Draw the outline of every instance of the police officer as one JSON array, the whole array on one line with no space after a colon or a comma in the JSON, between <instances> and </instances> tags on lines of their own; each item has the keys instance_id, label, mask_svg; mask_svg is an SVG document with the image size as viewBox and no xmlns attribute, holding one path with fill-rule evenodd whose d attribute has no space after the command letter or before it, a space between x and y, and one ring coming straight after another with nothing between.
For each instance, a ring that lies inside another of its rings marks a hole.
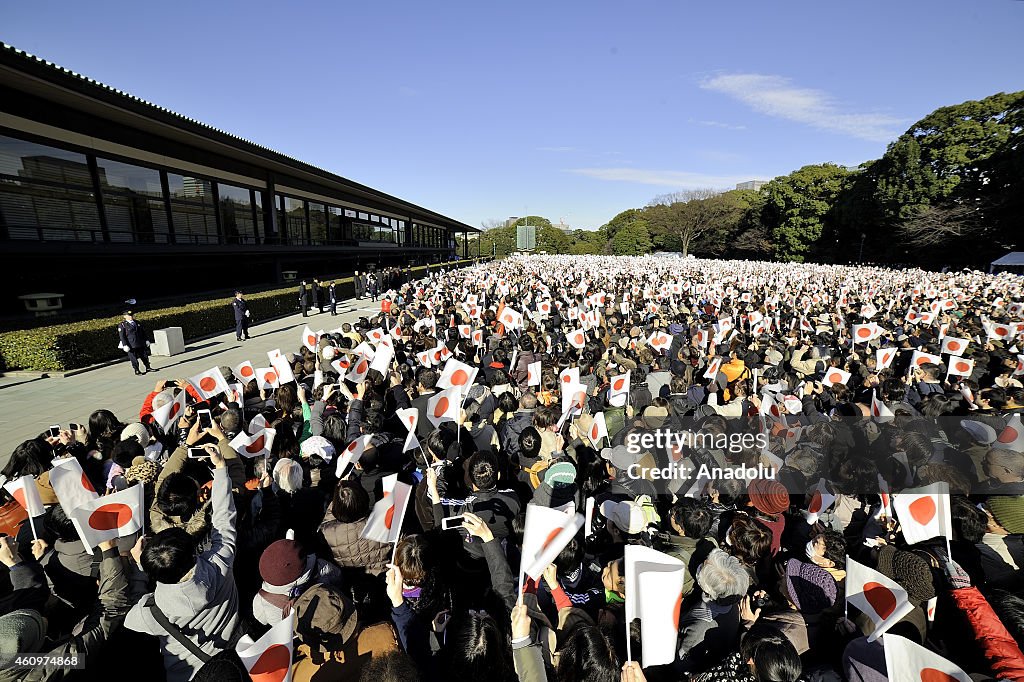
<instances>
[{"instance_id":1,"label":"police officer","mask_svg":"<svg viewBox=\"0 0 1024 682\"><path fill-rule=\"evenodd\" d=\"M308 298L308 294L305 280L303 280L300 285L299 290L299 306L303 317L307 317Z\"/></svg>"},{"instance_id":2,"label":"police officer","mask_svg":"<svg viewBox=\"0 0 1024 682\"><path fill-rule=\"evenodd\" d=\"M332 280L329 286L328 291L330 306L330 312L331 316L337 316L337 307L336 286L334 281Z\"/></svg>"},{"instance_id":3,"label":"police officer","mask_svg":"<svg viewBox=\"0 0 1024 682\"><path fill-rule=\"evenodd\" d=\"M365 289L362 276L358 270L354 272L353 281L356 299L362 299Z\"/></svg>"},{"instance_id":4,"label":"police officer","mask_svg":"<svg viewBox=\"0 0 1024 682\"><path fill-rule=\"evenodd\" d=\"M127 309L123 311L124 320L118 325L119 346L128 356L136 375L144 374L139 368L139 360L143 363L147 372L152 371L149 361L148 341L146 331L141 322L135 320L131 309Z\"/></svg>"},{"instance_id":5,"label":"police officer","mask_svg":"<svg viewBox=\"0 0 1024 682\"><path fill-rule=\"evenodd\" d=\"M312 307L318 309L318 312L323 312L320 302L321 297L320 284L319 279L314 278L311 285L312 303Z\"/></svg>"},{"instance_id":6,"label":"police officer","mask_svg":"<svg viewBox=\"0 0 1024 682\"><path fill-rule=\"evenodd\" d=\"M251 314L244 299L241 291L236 291L234 300L232 302L233 311L236 324L236 339L242 342L244 334L244 339L248 340L250 337L248 333L248 325Z\"/></svg>"}]
</instances>

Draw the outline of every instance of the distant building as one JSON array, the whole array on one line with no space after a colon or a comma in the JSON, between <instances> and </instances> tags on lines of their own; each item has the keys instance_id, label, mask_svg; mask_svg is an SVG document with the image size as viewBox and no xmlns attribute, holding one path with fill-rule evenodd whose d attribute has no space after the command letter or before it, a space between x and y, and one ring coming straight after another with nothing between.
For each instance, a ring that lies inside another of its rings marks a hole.
<instances>
[{"instance_id":1,"label":"distant building","mask_svg":"<svg viewBox=\"0 0 1024 682\"><path fill-rule=\"evenodd\" d=\"M521 218L515 216L511 216L506 219L505 226L508 227L512 225Z\"/></svg>"},{"instance_id":2,"label":"distant building","mask_svg":"<svg viewBox=\"0 0 1024 682\"><path fill-rule=\"evenodd\" d=\"M736 184L736 190L750 190L757 191L763 186L767 183L767 181L759 180L753 180Z\"/></svg>"}]
</instances>

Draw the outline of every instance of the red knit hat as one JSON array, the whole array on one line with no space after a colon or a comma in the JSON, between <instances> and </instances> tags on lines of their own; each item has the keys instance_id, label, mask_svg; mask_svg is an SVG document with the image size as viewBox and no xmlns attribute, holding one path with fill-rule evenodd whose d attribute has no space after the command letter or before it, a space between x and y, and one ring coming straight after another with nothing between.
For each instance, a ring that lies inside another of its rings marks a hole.
<instances>
[{"instance_id":1,"label":"red knit hat","mask_svg":"<svg viewBox=\"0 0 1024 682\"><path fill-rule=\"evenodd\" d=\"M295 582L306 572L306 557L300 545L295 540L283 539L275 542L268 546L260 558L259 569L261 576L265 582L275 586L283 586Z\"/></svg>"},{"instance_id":2,"label":"red knit hat","mask_svg":"<svg viewBox=\"0 0 1024 682\"><path fill-rule=\"evenodd\" d=\"M789 493L783 485L774 479L755 479L748 484L748 495L752 504L757 510L770 515L780 514L788 509L790 505Z\"/></svg>"}]
</instances>

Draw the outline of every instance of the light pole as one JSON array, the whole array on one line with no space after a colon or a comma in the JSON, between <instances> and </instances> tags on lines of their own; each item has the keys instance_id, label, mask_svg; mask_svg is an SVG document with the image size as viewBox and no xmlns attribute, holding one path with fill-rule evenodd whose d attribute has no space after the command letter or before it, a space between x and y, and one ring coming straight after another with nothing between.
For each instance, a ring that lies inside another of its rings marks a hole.
<instances>
[{"instance_id":1,"label":"light pole","mask_svg":"<svg viewBox=\"0 0 1024 682\"><path fill-rule=\"evenodd\" d=\"M866 236L866 233L862 233L861 236L860 247L859 252L858 263L863 263L863 253Z\"/></svg>"}]
</instances>

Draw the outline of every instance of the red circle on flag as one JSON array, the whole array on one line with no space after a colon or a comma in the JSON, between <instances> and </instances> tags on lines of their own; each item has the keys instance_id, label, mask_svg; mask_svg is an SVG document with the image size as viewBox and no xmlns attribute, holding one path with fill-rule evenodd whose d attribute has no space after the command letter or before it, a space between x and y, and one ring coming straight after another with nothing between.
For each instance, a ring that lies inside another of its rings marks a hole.
<instances>
[{"instance_id":1,"label":"red circle on flag","mask_svg":"<svg viewBox=\"0 0 1024 682\"><path fill-rule=\"evenodd\" d=\"M265 436L261 434L259 437L250 444L245 446L245 450L249 453L254 454L264 450Z\"/></svg>"},{"instance_id":2,"label":"red circle on flag","mask_svg":"<svg viewBox=\"0 0 1024 682\"><path fill-rule=\"evenodd\" d=\"M1007 327L1001 326L997 326L994 330L995 334L1000 337L1004 337L1009 335L1010 331Z\"/></svg>"},{"instance_id":3,"label":"red circle on flag","mask_svg":"<svg viewBox=\"0 0 1024 682\"><path fill-rule=\"evenodd\" d=\"M433 414L435 418L439 418L443 416L447 413L449 406L449 401L447 397L443 395L438 401L435 405L434 409Z\"/></svg>"},{"instance_id":4,"label":"red circle on flag","mask_svg":"<svg viewBox=\"0 0 1024 682\"><path fill-rule=\"evenodd\" d=\"M596 423L592 426L591 431L591 439L592 441L596 441L598 437L599 429L598 430L598 425Z\"/></svg>"},{"instance_id":5,"label":"red circle on flag","mask_svg":"<svg viewBox=\"0 0 1024 682\"><path fill-rule=\"evenodd\" d=\"M451 381L452 385L461 386L466 384L469 378L468 374L465 370L459 369L452 374Z\"/></svg>"},{"instance_id":6,"label":"red circle on flag","mask_svg":"<svg viewBox=\"0 0 1024 682\"><path fill-rule=\"evenodd\" d=\"M249 670L249 674L254 682L280 682L286 678L291 665L291 654L288 647L282 644L273 644L264 651Z\"/></svg>"},{"instance_id":7,"label":"red circle on flag","mask_svg":"<svg viewBox=\"0 0 1024 682\"><path fill-rule=\"evenodd\" d=\"M581 345L584 343L584 339L582 334L578 334L574 335L574 342L577 344Z\"/></svg>"},{"instance_id":8,"label":"red circle on flag","mask_svg":"<svg viewBox=\"0 0 1024 682\"><path fill-rule=\"evenodd\" d=\"M926 495L909 504L908 509L913 520L922 525L926 525L935 517L937 510L935 502L931 495Z\"/></svg>"},{"instance_id":9,"label":"red circle on flag","mask_svg":"<svg viewBox=\"0 0 1024 682\"><path fill-rule=\"evenodd\" d=\"M312 335L308 335L310 336L307 336L307 345L310 346L314 346L316 343L316 337Z\"/></svg>"},{"instance_id":10,"label":"red circle on flag","mask_svg":"<svg viewBox=\"0 0 1024 682\"><path fill-rule=\"evenodd\" d=\"M932 668L925 668L920 671L920 676L921 682L958 682L957 678L943 671Z\"/></svg>"},{"instance_id":11,"label":"red circle on flag","mask_svg":"<svg viewBox=\"0 0 1024 682\"><path fill-rule=\"evenodd\" d=\"M181 407L179 402L175 401L170 407L169 416L171 418L175 417L179 411L180 411Z\"/></svg>"},{"instance_id":12,"label":"red circle on flag","mask_svg":"<svg viewBox=\"0 0 1024 682\"><path fill-rule=\"evenodd\" d=\"M1017 430L1011 426L1007 426L1000 434L997 440L1001 443L1013 443L1020 436Z\"/></svg>"},{"instance_id":13,"label":"red circle on flag","mask_svg":"<svg viewBox=\"0 0 1024 682\"><path fill-rule=\"evenodd\" d=\"M961 372L965 372L970 369L970 365L967 363L962 361L958 361L955 366L957 370Z\"/></svg>"},{"instance_id":14,"label":"red circle on flag","mask_svg":"<svg viewBox=\"0 0 1024 682\"><path fill-rule=\"evenodd\" d=\"M871 334L871 329L864 327L859 328L857 333L859 338L868 338Z\"/></svg>"},{"instance_id":15,"label":"red circle on flag","mask_svg":"<svg viewBox=\"0 0 1024 682\"><path fill-rule=\"evenodd\" d=\"M809 506L807 510L811 513L819 513L821 510L823 501L820 491L815 491Z\"/></svg>"},{"instance_id":16,"label":"red circle on flag","mask_svg":"<svg viewBox=\"0 0 1024 682\"><path fill-rule=\"evenodd\" d=\"M613 390L620 391L623 387L625 382L625 378L618 378L613 385Z\"/></svg>"},{"instance_id":17,"label":"red circle on flag","mask_svg":"<svg viewBox=\"0 0 1024 682\"><path fill-rule=\"evenodd\" d=\"M347 446L346 451L352 453L353 451L354 453L357 448L360 442L358 439L353 441Z\"/></svg>"},{"instance_id":18,"label":"red circle on flag","mask_svg":"<svg viewBox=\"0 0 1024 682\"><path fill-rule=\"evenodd\" d=\"M926 363L930 362L930 358L921 356L923 357L918 357L918 358L915 364L920 367L921 366Z\"/></svg>"},{"instance_id":19,"label":"red circle on flag","mask_svg":"<svg viewBox=\"0 0 1024 682\"><path fill-rule=\"evenodd\" d=\"M395 513L395 507L393 504L387 511L385 515L384 522L385 527L390 530L392 526L393 520Z\"/></svg>"},{"instance_id":20,"label":"red circle on flag","mask_svg":"<svg viewBox=\"0 0 1024 682\"><path fill-rule=\"evenodd\" d=\"M883 363L887 365L893 355L891 353L887 353L883 355Z\"/></svg>"},{"instance_id":21,"label":"red circle on flag","mask_svg":"<svg viewBox=\"0 0 1024 682\"><path fill-rule=\"evenodd\" d=\"M895 610L897 601L896 597L890 589L880 583L874 582L867 582L864 586L864 596L870 605L883 620L889 617Z\"/></svg>"},{"instance_id":22,"label":"red circle on flag","mask_svg":"<svg viewBox=\"0 0 1024 682\"><path fill-rule=\"evenodd\" d=\"M206 376L208 377L203 377L200 381L199 386L204 392L208 392L212 391L216 388L217 384L216 379Z\"/></svg>"},{"instance_id":23,"label":"red circle on flag","mask_svg":"<svg viewBox=\"0 0 1024 682\"><path fill-rule=\"evenodd\" d=\"M960 350L961 346L960 341L953 340L947 341L947 349L955 351Z\"/></svg>"},{"instance_id":24,"label":"red circle on flag","mask_svg":"<svg viewBox=\"0 0 1024 682\"><path fill-rule=\"evenodd\" d=\"M24 489L21 486L13 491L13 496L19 505L23 508L27 510L27 503Z\"/></svg>"},{"instance_id":25,"label":"red circle on flag","mask_svg":"<svg viewBox=\"0 0 1024 682\"><path fill-rule=\"evenodd\" d=\"M81 483L84 488L89 491L95 493L95 489L93 485L85 473L83 473L81 477Z\"/></svg>"},{"instance_id":26,"label":"red circle on flag","mask_svg":"<svg viewBox=\"0 0 1024 682\"><path fill-rule=\"evenodd\" d=\"M676 600L675 604L673 608L673 617L674 627L677 631L679 627L679 621L681 612L682 598L682 594L680 593Z\"/></svg>"},{"instance_id":27,"label":"red circle on flag","mask_svg":"<svg viewBox=\"0 0 1024 682\"><path fill-rule=\"evenodd\" d=\"M277 381L277 374L273 371L265 373L264 378L265 383L271 384Z\"/></svg>"},{"instance_id":28,"label":"red circle on flag","mask_svg":"<svg viewBox=\"0 0 1024 682\"><path fill-rule=\"evenodd\" d=\"M542 550L547 548L554 540L560 532L562 528L555 528L549 533L547 537L542 544Z\"/></svg>"},{"instance_id":29,"label":"red circle on flag","mask_svg":"<svg viewBox=\"0 0 1024 682\"><path fill-rule=\"evenodd\" d=\"M249 365L245 365L240 369L240 373L243 378L251 377L255 374L253 368Z\"/></svg>"},{"instance_id":30,"label":"red circle on flag","mask_svg":"<svg viewBox=\"0 0 1024 682\"><path fill-rule=\"evenodd\" d=\"M411 427L415 425L415 416L409 414L408 421Z\"/></svg>"},{"instance_id":31,"label":"red circle on flag","mask_svg":"<svg viewBox=\"0 0 1024 682\"><path fill-rule=\"evenodd\" d=\"M833 372L828 376L828 381L833 384L837 384L842 383L842 375L838 373Z\"/></svg>"},{"instance_id":32,"label":"red circle on flag","mask_svg":"<svg viewBox=\"0 0 1024 682\"><path fill-rule=\"evenodd\" d=\"M571 377L567 374L562 377L563 384L564 383L570 383L571 381Z\"/></svg>"},{"instance_id":33,"label":"red circle on flag","mask_svg":"<svg viewBox=\"0 0 1024 682\"><path fill-rule=\"evenodd\" d=\"M109 503L101 506L92 512L88 520L89 526L96 530L104 531L118 529L130 523L133 517L132 509L127 505L120 503Z\"/></svg>"},{"instance_id":34,"label":"red circle on flag","mask_svg":"<svg viewBox=\"0 0 1024 682\"><path fill-rule=\"evenodd\" d=\"M362 374L367 371L368 365L365 359L362 359L356 367L356 374Z\"/></svg>"},{"instance_id":35,"label":"red circle on flag","mask_svg":"<svg viewBox=\"0 0 1024 682\"><path fill-rule=\"evenodd\" d=\"M775 417L779 417L780 416L780 412L779 408L776 404L772 404L769 409L770 414Z\"/></svg>"}]
</instances>

